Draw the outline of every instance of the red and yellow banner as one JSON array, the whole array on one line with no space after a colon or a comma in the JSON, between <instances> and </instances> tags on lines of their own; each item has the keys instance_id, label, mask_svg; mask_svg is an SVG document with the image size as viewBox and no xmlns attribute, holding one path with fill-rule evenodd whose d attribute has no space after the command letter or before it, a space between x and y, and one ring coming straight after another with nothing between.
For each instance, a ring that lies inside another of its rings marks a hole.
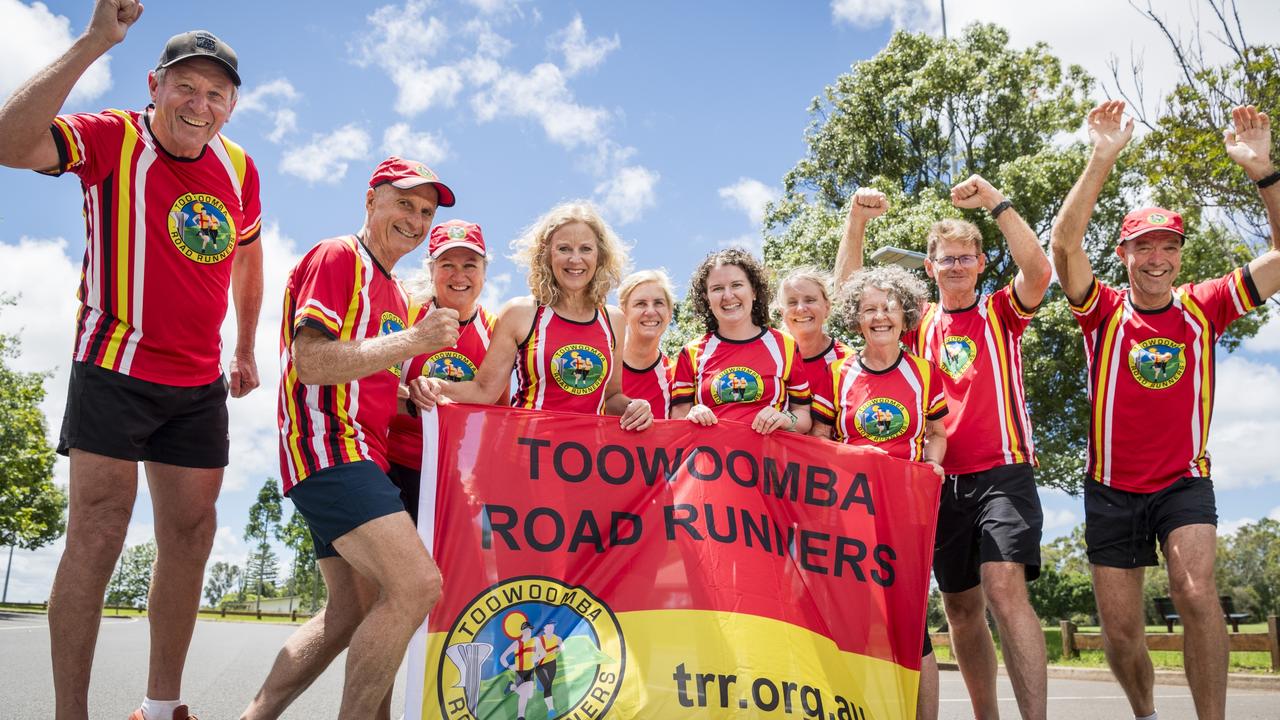
<instances>
[{"instance_id":1,"label":"red and yellow banner","mask_svg":"<svg viewBox=\"0 0 1280 720\"><path fill-rule=\"evenodd\" d=\"M444 595L411 645L406 717L463 719L744 718L900 719L914 717L939 485L929 466L888 458L883 453L780 432L763 438L744 424L725 422L707 429L684 421L659 421L645 433L622 432L616 418L450 404L424 417L424 463L420 513L422 537L444 575Z\"/></svg>"}]
</instances>

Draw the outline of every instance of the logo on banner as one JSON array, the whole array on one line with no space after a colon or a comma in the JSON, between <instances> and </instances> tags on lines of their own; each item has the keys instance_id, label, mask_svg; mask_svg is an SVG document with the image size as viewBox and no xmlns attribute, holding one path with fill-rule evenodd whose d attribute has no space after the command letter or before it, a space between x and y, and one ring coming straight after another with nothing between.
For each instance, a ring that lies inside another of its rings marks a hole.
<instances>
[{"instance_id":1,"label":"logo on banner","mask_svg":"<svg viewBox=\"0 0 1280 720\"><path fill-rule=\"evenodd\" d=\"M949 376L954 379L958 379L973 363L976 356L976 345L973 340L965 336L947 336L943 344L943 351L941 361L941 369Z\"/></svg>"},{"instance_id":2,"label":"logo on banner","mask_svg":"<svg viewBox=\"0 0 1280 720\"><path fill-rule=\"evenodd\" d=\"M189 259L204 264L217 263L229 256L234 248L235 227L227 208L216 196L200 193L188 193L179 197L173 204L169 213L168 228L171 240L182 254Z\"/></svg>"},{"instance_id":3,"label":"logo on banner","mask_svg":"<svg viewBox=\"0 0 1280 720\"><path fill-rule=\"evenodd\" d=\"M458 352L450 350L439 352L429 357L422 367L422 375L452 382L464 382L473 380L477 370L476 366L465 356Z\"/></svg>"},{"instance_id":4,"label":"logo on banner","mask_svg":"<svg viewBox=\"0 0 1280 720\"><path fill-rule=\"evenodd\" d=\"M715 404L724 404L736 402L755 402L763 396L763 382L761 376L753 369L742 366L736 366L724 370L714 376L712 381L711 392Z\"/></svg>"},{"instance_id":5,"label":"logo on banner","mask_svg":"<svg viewBox=\"0 0 1280 720\"><path fill-rule=\"evenodd\" d=\"M884 442L898 437L905 433L909 422L909 416L904 406L893 399L880 397L869 400L859 407L856 414L856 426L863 436L875 442Z\"/></svg>"},{"instance_id":6,"label":"logo on banner","mask_svg":"<svg viewBox=\"0 0 1280 720\"><path fill-rule=\"evenodd\" d=\"M385 336L403 330L405 326L404 321L395 314L391 312L383 312L380 319L379 336ZM401 367L398 364L387 369L397 377L401 377Z\"/></svg>"},{"instance_id":7,"label":"logo on banner","mask_svg":"<svg viewBox=\"0 0 1280 720\"><path fill-rule=\"evenodd\" d=\"M439 662L438 700L443 717L500 718L510 720L526 717L535 709L539 717L601 717L607 712L619 692L625 668L626 649L620 627L612 611L586 588L567 585L553 578L533 576L509 579L481 593L459 613L444 641L444 654L449 662Z\"/></svg>"},{"instance_id":8,"label":"logo on banner","mask_svg":"<svg viewBox=\"0 0 1280 720\"><path fill-rule=\"evenodd\" d=\"M552 355L551 373L557 384L564 390L574 395L587 395L597 390L603 382L607 372L607 362L598 349L582 344L571 344L561 348Z\"/></svg>"},{"instance_id":9,"label":"logo on banner","mask_svg":"<svg viewBox=\"0 0 1280 720\"><path fill-rule=\"evenodd\" d=\"M1136 380L1142 385L1150 389L1161 389L1169 387L1178 381L1183 374L1186 366L1185 345L1162 338L1153 338L1136 344L1129 353L1129 366Z\"/></svg>"}]
</instances>

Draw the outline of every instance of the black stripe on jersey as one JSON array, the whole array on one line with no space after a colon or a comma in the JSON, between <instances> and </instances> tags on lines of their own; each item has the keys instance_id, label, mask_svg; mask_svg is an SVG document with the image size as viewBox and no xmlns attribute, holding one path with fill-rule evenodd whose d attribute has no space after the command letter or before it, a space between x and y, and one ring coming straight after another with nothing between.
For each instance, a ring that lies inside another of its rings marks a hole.
<instances>
[{"instance_id":1,"label":"black stripe on jersey","mask_svg":"<svg viewBox=\"0 0 1280 720\"><path fill-rule=\"evenodd\" d=\"M324 416L333 420L335 427L324 429L324 441L327 445L334 464L342 464L342 444L337 435L337 386L321 386L317 388L320 394L319 409Z\"/></svg>"},{"instance_id":2,"label":"black stripe on jersey","mask_svg":"<svg viewBox=\"0 0 1280 720\"><path fill-rule=\"evenodd\" d=\"M311 437L313 432L310 414L307 410L306 397L307 386L300 382L296 382L292 392L292 398L294 406L298 411L294 419L299 431L301 441L299 445L306 474L309 475L319 469L319 460L307 439Z\"/></svg>"},{"instance_id":3,"label":"black stripe on jersey","mask_svg":"<svg viewBox=\"0 0 1280 720\"><path fill-rule=\"evenodd\" d=\"M103 320L94 332L86 359L95 363L99 360L103 345L109 338L112 329L115 310L107 299L114 297L114 282L115 276L112 263L114 259L111 252L111 239L114 235L112 219L114 177L115 173L109 173L100 185L99 210L98 224L100 240L98 252L100 270L98 278L101 284L100 302L105 310Z\"/></svg>"},{"instance_id":4,"label":"black stripe on jersey","mask_svg":"<svg viewBox=\"0 0 1280 720\"><path fill-rule=\"evenodd\" d=\"M531 325L525 337L517 346L520 349L525 349L533 335L535 330L539 326L543 311L549 309L543 305L538 305Z\"/></svg>"}]
</instances>

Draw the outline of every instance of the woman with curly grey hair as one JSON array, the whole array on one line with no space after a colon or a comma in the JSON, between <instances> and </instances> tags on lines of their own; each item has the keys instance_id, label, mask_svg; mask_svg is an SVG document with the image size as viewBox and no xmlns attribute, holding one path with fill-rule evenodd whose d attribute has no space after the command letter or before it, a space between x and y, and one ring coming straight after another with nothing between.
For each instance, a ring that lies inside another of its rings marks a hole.
<instances>
[{"instance_id":1,"label":"woman with curly grey hair","mask_svg":"<svg viewBox=\"0 0 1280 720\"><path fill-rule=\"evenodd\" d=\"M770 290L763 266L746 251L734 248L709 254L696 270L690 283L694 311L703 321L708 334L684 346L677 360L671 417L709 426L723 419L750 422L753 430L765 435L780 429L804 433L810 429L810 394L797 344L790 335L767 326Z\"/></svg>"},{"instance_id":2,"label":"woman with curly grey hair","mask_svg":"<svg viewBox=\"0 0 1280 720\"><path fill-rule=\"evenodd\" d=\"M622 350L614 329L626 329L620 309L605 304L606 297L619 283L628 260L625 247L590 202L576 201L557 205L532 224L514 244L516 260L529 267L528 280L531 294L508 301L500 311L487 354L473 381L447 384L433 378L416 378L410 391L429 404L442 395L457 402L494 403L508 386L513 366L519 385L510 402L515 407L619 416L622 429L643 430L652 425L653 412L647 401L630 399L622 393L622 372L617 372Z\"/></svg>"},{"instance_id":3,"label":"woman with curly grey hair","mask_svg":"<svg viewBox=\"0 0 1280 720\"><path fill-rule=\"evenodd\" d=\"M857 271L843 287L836 307L849 328L856 328L866 343L860 354L832 362L826 381L814 384L814 425L810 434L846 443L876 447L897 458L930 464L941 482L944 473L941 464L946 448L946 430L942 420L948 410L940 371L934 363L904 351L901 344L902 336L917 326L928 294L924 283L909 272L894 265ZM916 716L932 720L938 716L938 669L926 631Z\"/></svg>"}]
</instances>

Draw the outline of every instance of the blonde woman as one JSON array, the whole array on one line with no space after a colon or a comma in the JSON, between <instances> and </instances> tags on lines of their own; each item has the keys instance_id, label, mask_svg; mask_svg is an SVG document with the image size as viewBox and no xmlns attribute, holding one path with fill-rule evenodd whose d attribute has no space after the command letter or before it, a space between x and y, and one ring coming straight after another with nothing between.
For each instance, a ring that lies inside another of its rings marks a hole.
<instances>
[{"instance_id":1,"label":"blonde woman","mask_svg":"<svg viewBox=\"0 0 1280 720\"><path fill-rule=\"evenodd\" d=\"M633 273L624 279L619 289L619 301L626 324L626 339L623 352L623 391L628 397L646 399L649 403L656 418L665 419L670 416L672 382L676 363L661 352L660 343L663 334L672 321L674 293L669 277L661 270L644 270Z\"/></svg>"},{"instance_id":2,"label":"blonde woman","mask_svg":"<svg viewBox=\"0 0 1280 720\"><path fill-rule=\"evenodd\" d=\"M824 271L807 266L793 269L780 281L774 306L780 314L787 331L797 342L811 389L825 378L830 364L854 353L852 347L828 334L825 326L833 308L830 296L831 275Z\"/></svg>"}]
</instances>

